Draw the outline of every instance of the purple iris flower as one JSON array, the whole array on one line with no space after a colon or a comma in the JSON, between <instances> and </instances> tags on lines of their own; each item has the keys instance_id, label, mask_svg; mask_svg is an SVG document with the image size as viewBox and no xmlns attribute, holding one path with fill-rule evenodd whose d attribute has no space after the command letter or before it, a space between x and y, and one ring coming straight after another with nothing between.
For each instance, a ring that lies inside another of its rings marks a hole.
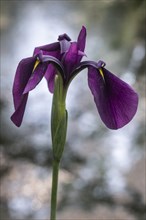
<instances>
[{"instance_id":1,"label":"purple iris flower","mask_svg":"<svg viewBox=\"0 0 146 220\"><path fill-rule=\"evenodd\" d=\"M17 68L13 86L13 95L15 111L11 118L15 125L19 127L21 125L29 92L35 88L44 76L46 78L48 86L50 92L53 93L54 89L54 83L55 75L60 73L62 77L64 89L68 90L67 89L70 83L75 76L83 69L88 68L88 84L94 98L94 100L101 118L107 127L111 129L117 129L122 127L128 123L134 116L137 110L138 102L138 96L136 92L126 83L113 74L105 68L105 62L101 61L96 62L92 61L81 61L85 54L84 52L86 40L86 28L83 26L79 34L78 38L76 42L72 42L70 38L67 34L60 35L57 42L35 48L34 51L33 56L25 59L21 60Z\"/></svg>"}]
</instances>

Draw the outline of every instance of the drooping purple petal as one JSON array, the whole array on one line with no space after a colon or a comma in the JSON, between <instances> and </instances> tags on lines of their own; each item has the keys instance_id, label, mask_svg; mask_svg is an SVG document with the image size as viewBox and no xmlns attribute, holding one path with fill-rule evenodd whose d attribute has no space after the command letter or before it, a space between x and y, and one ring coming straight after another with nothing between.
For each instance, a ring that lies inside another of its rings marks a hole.
<instances>
[{"instance_id":1,"label":"drooping purple petal","mask_svg":"<svg viewBox=\"0 0 146 220\"><path fill-rule=\"evenodd\" d=\"M18 127L20 127L21 124L23 119L25 109L28 97L28 93L26 94L25 94L22 96L21 103L11 117L12 122Z\"/></svg>"},{"instance_id":2,"label":"drooping purple petal","mask_svg":"<svg viewBox=\"0 0 146 220\"><path fill-rule=\"evenodd\" d=\"M43 46L36 47L34 50L34 51L33 55L37 55L40 51L43 51L43 54L46 55L53 55L51 56L55 55L53 53L57 51L59 52L60 50L60 43L59 42L55 42L55 43L48 44Z\"/></svg>"},{"instance_id":3,"label":"drooping purple petal","mask_svg":"<svg viewBox=\"0 0 146 220\"><path fill-rule=\"evenodd\" d=\"M12 114L11 119L18 128L21 124L23 117L27 100L28 96L28 94L23 94L25 87L28 81L31 76L34 66L34 65L36 61L36 57L31 57L21 60L17 68L14 81L13 88L13 96L15 111L13 115Z\"/></svg>"},{"instance_id":4,"label":"drooping purple petal","mask_svg":"<svg viewBox=\"0 0 146 220\"><path fill-rule=\"evenodd\" d=\"M79 50L83 51L84 52L86 41L86 29L83 25L82 28L79 34L77 42Z\"/></svg>"},{"instance_id":5,"label":"drooping purple petal","mask_svg":"<svg viewBox=\"0 0 146 220\"><path fill-rule=\"evenodd\" d=\"M49 64L45 74L45 77L47 81L48 87L50 92L53 93L54 91L54 83L56 72L56 70L52 64Z\"/></svg>"},{"instance_id":6,"label":"drooping purple petal","mask_svg":"<svg viewBox=\"0 0 146 220\"><path fill-rule=\"evenodd\" d=\"M94 100L101 118L108 128L113 129L117 129L122 127L128 123L130 122L130 121L134 116L137 110L138 100L138 96L132 88L126 83L114 75L106 69L102 68L104 76L104 80L98 69L96 69L93 67L89 67L88 77L88 81L89 87L94 97Z\"/></svg>"},{"instance_id":7,"label":"drooping purple petal","mask_svg":"<svg viewBox=\"0 0 146 220\"><path fill-rule=\"evenodd\" d=\"M27 83L28 82L33 70L36 59L36 57L30 57L25 59L24 59L20 61L17 68L14 80L13 89L13 96L15 111L21 103L23 94L23 92Z\"/></svg>"},{"instance_id":8,"label":"drooping purple petal","mask_svg":"<svg viewBox=\"0 0 146 220\"><path fill-rule=\"evenodd\" d=\"M38 65L32 74L32 75L29 80L27 84L23 93L24 94L25 94L34 89L39 83L42 79L46 71L48 64L46 63L42 63L42 62L38 64Z\"/></svg>"}]
</instances>

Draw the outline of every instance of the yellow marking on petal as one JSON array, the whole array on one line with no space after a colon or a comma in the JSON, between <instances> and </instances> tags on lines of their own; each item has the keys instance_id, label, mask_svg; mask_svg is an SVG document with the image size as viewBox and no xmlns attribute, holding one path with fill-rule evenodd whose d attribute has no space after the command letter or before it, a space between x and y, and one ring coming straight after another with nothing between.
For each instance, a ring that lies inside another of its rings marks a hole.
<instances>
[{"instance_id":1,"label":"yellow marking on petal","mask_svg":"<svg viewBox=\"0 0 146 220\"><path fill-rule=\"evenodd\" d=\"M33 70L33 73L34 71L40 62L39 60L36 60Z\"/></svg>"},{"instance_id":2,"label":"yellow marking on petal","mask_svg":"<svg viewBox=\"0 0 146 220\"><path fill-rule=\"evenodd\" d=\"M101 68L100 67L99 71L103 79L104 80L105 80L103 72Z\"/></svg>"}]
</instances>

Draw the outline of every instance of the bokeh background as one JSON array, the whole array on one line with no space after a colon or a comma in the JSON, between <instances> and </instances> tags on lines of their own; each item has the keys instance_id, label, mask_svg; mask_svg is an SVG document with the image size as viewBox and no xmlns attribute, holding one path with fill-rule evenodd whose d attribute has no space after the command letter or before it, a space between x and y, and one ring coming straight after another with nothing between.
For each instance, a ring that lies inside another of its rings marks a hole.
<instances>
[{"instance_id":1,"label":"bokeh background","mask_svg":"<svg viewBox=\"0 0 146 220\"><path fill-rule=\"evenodd\" d=\"M145 205L146 200L145 161L145 143L144 139L145 125L145 42L146 34L145 25L146 6L144 0L91 0L75 1L59 0L45 1L1 0L1 94L0 98L1 118L1 146L0 159L1 165L0 169L1 185L1 209L0 214L1 220L44 220L49 218L50 208L51 176L52 169L51 165L52 159L50 128L50 117L52 97L47 88L45 79L30 94L22 126L18 129L10 122L10 117L14 110L11 91L16 68L21 59L32 55L34 47L57 41L57 36L65 32L75 41L83 24L87 27L87 39L86 54L90 60L104 60L107 64L107 68L134 87L139 95L139 105L137 113L132 122L120 130L114 131L106 129L98 114L90 91L88 87L86 70L79 74L73 81L69 89L67 100L67 107L69 114L69 119L67 141L61 164L59 180L58 205L58 220L102 220L146 220Z\"/></svg>"}]
</instances>

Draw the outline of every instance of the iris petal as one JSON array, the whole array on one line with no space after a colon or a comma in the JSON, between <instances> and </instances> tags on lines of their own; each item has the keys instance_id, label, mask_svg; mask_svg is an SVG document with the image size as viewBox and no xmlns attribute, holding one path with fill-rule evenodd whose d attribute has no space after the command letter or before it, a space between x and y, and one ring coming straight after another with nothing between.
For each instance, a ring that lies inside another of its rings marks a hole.
<instances>
[{"instance_id":1,"label":"iris petal","mask_svg":"<svg viewBox=\"0 0 146 220\"><path fill-rule=\"evenodd\" d=\"M83 25L82 28L79 34L77 42L79 50L83 51L84 52L86 41L86 29Z\"/></svg>"},{"instance_id":2,"label":"iris petal","mask_svg":"<svg viewBox=\"0 0 146 220\"><path fill-rule=\"evenodd\" d=\"M20 126L22 122L25 109L27 101L28 96L28 92L27 94L25 94L22 96L21 103L11 117L11 119L16 126L19 127L20 127Z\"/></svg>"},{"instance_id":3,"label":"iris petal","mask_svg":"<svg viewBox=\"0 0 146 220\"><path fill-rule=\"evenodd\" d=\"M64 65L67 76L65 77L69 78L72 71L77 64L78 56L78 47L76 42L72 42L70 47L68 51L69 52L66 52L64 59Z\"/></svg>"},{"instance_id":4,"label":"iris petal","mask_svg":"<svg viewBox=\"0 0 146 220\"><path fill-rule=\"evenodd\" d=\"M47 69L45 75L45 77L47 81L48 87L50 92L53 93L54 91L54 83L56 72L56 71L55 67L51 64L50 64Z\"/></svg>"},{"instance_id":5,"label":"iris petal","mask_svg":"<svg viewBox=\"0 0 146 220\"><path fill-rule=\"evenodd\" d=\"M38 56L41 62L47 62L52 64L57 68L55 69L59 69L58 70L62 75L63 77L64 72L64 68L62 64L59 59L58 59L55 57L47 55L44 55L40 52Z\"/></svg>"},{"instance_id":6,"label":"iris petal","mask_svg":"<svg viewBox=\"0 0 146 220\"><path fill-rule=\"evenodd\" d=\"M98 66L97 62L93 61L85 61L81 62L79 64L76 68L76 69L73 70L71 74L71 75L75 76L76 75L81 71L85 69L85 68L92 67L98 68Z\"/></svg>"},{"instance_id":7,"label":"iris petal","mask_svg":"<svg viewBox=\"0 0 146 220\"><path fill-rule=\"evenodd\" d=\"M67 52L69 48L71 43L65 39L60 41L61 54Z\"/></svg>"},{"instance_id":8,"label":"iris petal","mask_svg":"<svg viewBox=\"0 0 146 220\"><path fill-rule=\"evenodd\" d=\"M48 65L47 63L39 63L35 70L34 71L27 84L23 93L24 94L25 94L34 89L39 83L42 79L44 75Z\"/></svg>"},{"instance_id":9,"label":"iris petal","mask_svg":"<svg viewBox=\"0 0 146 220\"><path fill-rule=\"evenodd\" d=\"M11 118L14 123L18 126L21 124L24 112L28 94L23 95L24 90L26 85L30 78L34 67L34 65L36 61L36 57L31 57L21 60L17 68L15 77L13 87L13 98L14 102L15 112ZM17 114L18 112L18 116L17 118Z\"/></svg>"},{"instance_id":10,"label":"iris petal","mask_svg":"<svg viewBox=\"0 0 146 220\"><path fill-rule=\"evenodd\" d=\"M80 62L76 68L74 69L73 70L70 75L71 75L70 79L69 80L70 83L72 79L80 72L86 68L93 67L98 68L98 63L94 61L82 61L84 62Z\"/></svg>"},{"instance_id":11,"label":"iris petal","mask_svg":"<svg viewBox=\"0 0 146 220\"><path fill-rule=\"evenodd\" d=\"M94 97L94 100L96 104L99 113L102 120L108 128L113 129L117 129L122 127L131 121L131 120L134 116L137 110L138 100L138 96L136 92L126 83L117 77L107 70L108 69L102 68L102 69L104 76L104 80L99 71L99 70L93 67L89 67L88 77L88 81L89 87Z\"/></svg>"},{"instance_id":12,"label":"iris petal","mask_svg":"<svg viewBox=\"0 0 146 220\"><path fill-rule=\"evenodd\" d=\"M58 42L54 42L56 43L49 44L42 46L36 47L34 50L34 54L32 55L36 55L41 51L43 51L43 54L50 55L54 55L51 53L58 51L60 51L60 43Z\"/></svg>"},{"instance_id":13,"label":"iris petal","mask_svg":"<svg viewBox=\"0 0 146 220\"><path fill-rule=\"evenodd\" d=\"M61 35L59 35L58 40L59 41L65 40L70 41L71 41L71 38L65 33Z\"/></svg>"},{"instance_id":14,"label":"iris petal","mask_svg":"<svg viewBox=\"0 0 146 220\"><path fill-rule=\"evenodd\" d=\"M70 42L71 40L69 36L65 33L66 34L60 35L59 35L58 39L60 43L60 46L61 54L66 52L66 50L67 52L69 48L71 43Z\"/></svg>"},{"instance_id":15,"label":"iris petal","mask_svg":"<svg viewBox=\"0 0 146 220\"><path fill-rule=\"evenodd\" d=\"M27 83L28 82L33 70L36 59L35 57L29 57L31 58L27 58L20 61L20 63L19 63L17 68L15 77L13 87L13 95L14 103L15 111L21 103L21 99L23 95L23 92Z\"/></svg>"}]
</instances>

